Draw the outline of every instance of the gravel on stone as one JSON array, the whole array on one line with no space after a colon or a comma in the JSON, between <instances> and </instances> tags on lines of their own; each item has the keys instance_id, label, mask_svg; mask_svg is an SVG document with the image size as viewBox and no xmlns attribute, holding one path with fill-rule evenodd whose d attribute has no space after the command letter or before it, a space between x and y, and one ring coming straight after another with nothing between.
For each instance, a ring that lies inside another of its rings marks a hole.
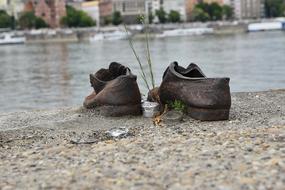
<instances>
[{"instance_id":1,"label":"gravel on stone","mask_svg":"<svg viewBox=\"0 0 285 190\"><path fill-rule=\"evenodd\" d=\"M229 121L209 122L196 121L186 116L181 121L166 123L161 126L154 126L150 118L136 117L108 118L99 116L96 112L88 111L81 108L67 108L55 110L37 110L30 112L6 113L0 113L0 190L19 189L133 189L209 189L230 190L241 189L248 190L255 189L264 190L268 189L285 190L285 90L270 91L253 93L232 93L232 107Z\"/></svg>"}]
</instances>

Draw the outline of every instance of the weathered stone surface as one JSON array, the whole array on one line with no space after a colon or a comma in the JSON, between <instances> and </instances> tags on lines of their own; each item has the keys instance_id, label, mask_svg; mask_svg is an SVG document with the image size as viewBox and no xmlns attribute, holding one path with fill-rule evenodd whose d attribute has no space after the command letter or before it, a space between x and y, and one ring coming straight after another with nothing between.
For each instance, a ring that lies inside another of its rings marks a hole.
<instances>
[{"instance_id":1,"label":"weathered stone surface","mask_svg":"<svg viewBox=\"0 0 285 190\"><path fill-rule=\"evenodd\" d=\"M284 146L285 128L285 90L254 93L233 93L233 104L229 121L213 122L202 122L186 117L179 123L162 127L153 125L151 119L140 117L106 118L100 116L95 112L87 111L83 109L68 109L0 114L0 189L141 189L265 189L284 189L285 183L285 150ZM115 139L106 135L106 131L119 127L127 127L129 135L125 138ZM80 139L80 142L91 142L86 144L72 144L72 139Z\"/></svg>"}]
</instances>

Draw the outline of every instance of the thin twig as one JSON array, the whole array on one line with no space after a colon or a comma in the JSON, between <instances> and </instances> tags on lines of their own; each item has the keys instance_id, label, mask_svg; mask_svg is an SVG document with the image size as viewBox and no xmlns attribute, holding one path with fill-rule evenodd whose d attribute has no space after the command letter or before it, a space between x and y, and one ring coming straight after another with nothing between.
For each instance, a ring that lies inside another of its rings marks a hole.
<instances>
[{"instance_id":1,"label":"thin twig","mask_svg":"<svg viewBox=\"0 0 285 190\"><path fill-rule=\"evenodd\" d=\"M128 36L128 38L129 44L133 52L133 53L137 60L141 70L141 74L144 81L148 89L149 91L150 89L149 84L148 84L145 73L143 69L142 64L139 58L139 57L136 52L134 48L132 40L128 32L126 25L124 23L124 27L126 32Z\"/></svg>"},{"instance_id":2,"label":"thin twig","mask_svg":"<svg viewBox=\"0 0 285 190\"><path fill-rule=\"evenodd\" d=\"M143 23L145 27L144 26L145 30L146 45L147 47L147 59L150 72L152 85L152 88L156 87L155 86L154 76L152 67L152 63L150 54L149 41L149 26L148 22L143 21L146 20L144 19L146 18L142 19L142 23Z\"/></svg>"},{"instance_id":3,"label":"thin twig","mask_svg":"<svg viewBox=\"0 0 285 190\"><path fill-rule=\"evenodd\" d=\"M140 74L144 81L148 89L149 90L150 90L147 80L143 75L142 71Z\"/></svg>"}]
</instances>

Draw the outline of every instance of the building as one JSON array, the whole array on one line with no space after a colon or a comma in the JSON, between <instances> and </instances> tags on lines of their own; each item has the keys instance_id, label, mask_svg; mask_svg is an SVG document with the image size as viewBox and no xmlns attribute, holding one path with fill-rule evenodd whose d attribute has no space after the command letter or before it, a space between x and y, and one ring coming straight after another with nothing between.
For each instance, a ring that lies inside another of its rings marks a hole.
<instances>
[{"instance_id":1,"label":"building","mask_svg":"<svg viewBox=\"0 0 285 190\"><path fill-rule=\"evenodd\" d=\"M108 19L112 16L113 12L117 11L121 13L122 16L125 23L137 23L138 19L137 18L141 15L149 14L150 13L155 14L155 10L159 9L160 7L160 1L162 0L100 0L99 5L99 11L100 19L101 23L104 23L106 18Z\"/></svg>"},{"instance_id":2,"label":"building","mask_svg":"<svg viewBox=\"0 0 285 190\"><path fill-rule=\"evenodd\" d=\"M6 10L7 4L7 0L0 0L0 10Z\"/></svg>"},{"instance_id":3,"label":"building","mask_svg":"<svg viewBox=\"0 0 285 190\"><path fill-rule=\"evenodd\" d=\"M235 0L225 0L222 2L226 5L232 5Z\"/></svg>"},{"instance_id":4,"label":"building","mask_svg":"<svg viewBox=\"0 0 285 190\"><path fill-rule=\"evenodd\" d=\"M25 4L24 11L34 11L36 16L42 18L45 22L49 24L50 27L55 28L60 26L60 21L62 17L66 15L66 13L65 0L28 0Z\"/></svg>"},{"instance_id":5,"label":"building","mask_svg":"<svg viewBox=\"0 0 285 190\"><path fill-rule=\"evenodd\" d=\"M125 23L136 23L137 21L138 16L146 13L146 0L113 0L113 11L119 11L121 14L123 18Z\"/></svg>"},{"instance_id":6,"label":"building","mask_svg":"<svg viewBox=\"0 0 285 190\"><path fill-rule=\"evenodd\" d=\"M264 0L186 0L186 10L188 19L191 18L191 15L194 8L197 3L202 2L207 3L211 3L216 2L221 5L228 5L232 7L234 11L235 19L239 20L248 19L256 19L264 17Z\"/></svg>"},{"instance_id":7,"label":"building","mask_svg":"<svg viewBox=\"0 0 285 190\"><path fill-rule=\"evenodd\" d=\"M258 19L264 17L264 0L228 0L227 3L228 4L233 7L235 16L235 18L239 20L248 19Z\"/></svg>"},{"instance_id":8,"label":"building","mask_svg":"<svg viewBox=\"0 0 285 190\"><path fill-rule=\"evenodd\" d=\"M185 5L186 14L187 16L187 20L191 20L192 12L195 7L195 6L198 2L198 0L186 0Z\"/></svg>"},{"instance_id":9,"label":"building","mask_svg":"<svg viewBox=\"0 0 285 190\"><path fill-rule=\"evenodd\" d=\"M147 8L147 10L148 12L153 14L154 16L157 9L158 11L162 6L163 1L161 0L149 0L147 3L148 10Z\"/></svg>"},{"instance_id":10,"label":"building","mask_svg":"<svg viewBox=\"0 0 285 190\"><path fill-rule=\"evenodd\" d=\"M92 19L96 21L96 23L99 23L100 22L99 9L99 1L97 0L93 1L89 1L83 2L81 4L81 10L82 10L88 14Z\"/></svg>"},{"instance_id":11,"label":"building","mask_svg":"<svg viewBox=\"0 0 285 190\"><path fill-rule=\"evenodd\" d=\"M18 18L20 13L23 9L24 5L22 1L20 0L0 0L0 10L4 10L10 15L16 17L14 18Z\"/></svg>"},{"instance_id":12,"label":"building","mask_svg":"<svg viewBox=\"0 0 285 190\"><path fill-rule=\"evenodd\" d=\"M107 20L111 21L110 20L112 16L113 10L113 5L112 0L100 0L99 5L99 11L100 23L102 24L106 24L106 20Z\"/></svg>"},{"instance_id":13,"label":"building","mask_svg":"<svg viewBox=\"0 0 285 190\"><path fill-rule=\"evenodd\" d=\"M104 17L111 16L113 12L113 5L112 0L100 0L99 5L99 11L100 17Z\"/></svg>"},{"instance_id":14,"label":"building","mask_svg":"<svg viewBox=\"0 0 285 190\"><path fill-rule=\"evenodd\" d=\"M203 0L204 3L210 3L208 4L213 3L217 3L221 5L225 4L224 3L224 0Z\"/></svg>"},{"instance_id":15,"label":"building","mask_svg":"<svg viewBox=\"0 0 285 190\"><path fill-rule=\"evenodd\" d=\"M83 0L67 0L66 3L67 5L75 8L76 9L81 9L81 3L85 1Z\"/></svg>"},{"instance_id":16,"label":"building","mask_svg":"<svg viewBox=\"0 0 285 190\"><path fill-rule=\"evenodd\" d=\"M111 17L113 12L113 0L88 0L90 1L82 0L67 0L67 5L71 6L78 10L81 10L87 13L92 19L96 21L96 25L99 26L102 24L104 25L106 22L106 20L110 20Z\"/></svg>"},{"instance_id":17,"label":"building","mask_svg":"<svg viewBox=\"0 0 285 190\"><path fill-rule=\"evenodd\" d=\"M162 3L163 9L167 12L165 13L169 13L171 10L178 11L180 13L181 19L182 21L186 21L187 20L186 7L186 1L184 0L163 0Z\"/></svg>"},{"instance_id":18,"label":"building","mask_svg":"<svg viewBox=\"0 0 285 190\"><path fill-rule=\"evenodd\" d=\"M68 5L73 7L76 9L81 10L87 13L92 19L96 21L97 26L100 26L101 24L105 24L105 20L108 19L110 20L111 17L113 12L113 5L112 0L95 0L91 1L77 0L68 0L67 3Z\"/></svg>"},{"instance_id":19,"label":"building","mask_svg":"<svg viewBox=\"0 0 285 190\"><path fill-rule=\"evenodd\" d=\"M234 11L235 19L239 20L248 19L257 19L263 17L264 17L264 0L223 0L223 3L232 7Z\"/></svg>"},{"instance_id":20,"label":"building","mask_svg":"<svg viewBox=\"0 0 285 190\"><path fill-rule=\"evenodd\" d=\"M192 12L195 7L196 4L202 2L207 3L211 4L209 3L213 3L215 2L221 5L225 4L225 1L232 1L230 0L185 0L186 13L187 19L188 20L190 20L192 15ZM231 0L233 1L235 0Z\"/></svg>"}]
</instances>

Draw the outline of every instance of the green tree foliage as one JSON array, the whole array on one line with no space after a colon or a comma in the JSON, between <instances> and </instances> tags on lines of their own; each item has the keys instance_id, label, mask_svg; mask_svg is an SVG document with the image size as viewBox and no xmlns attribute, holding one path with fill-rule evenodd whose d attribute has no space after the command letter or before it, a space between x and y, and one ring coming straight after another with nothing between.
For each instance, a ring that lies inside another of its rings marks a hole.
<instances>
[{"instance_id":1,"label":"green tree foliage","mask_svg":"<svg viewBox=\"0 0 285 190\"><path fill-rule=\"evenodd\" d=\"M104 25L108 25L112 23L112 16L108 16L104 17Z\"/></svg>"},{"instance_id":2,"label":"green tree foliage","mask_svg":"<svg viewBox=\"0 0 285 190\"><path fill-rule=\"evenodd\" d=\"M15 21L14 17L10 16L5 12L7 11L0 10L0 28L14 28L15 22Z\"/></svg>"},{"instance_id":3,"label":"green tree foliage","mask_svg":"<svg viewBox=\"0 0 285 190\"><path fill-rule=\"evenodd\" d=\"M158 9L160 10L156 10L156 15L158 18L160 23L166 23L167 21L167 15L163 8Z\"/></svg>"},{"instance_id":4,"label":"green tree foliage","mask_svg":"<svg viewBox=\"0 0 285 190\"><path fill-rule=\"evenodd\" d=\"M205 22L210 20L210 18L209 14L202 10L201 8L195 7L192 13L192 20L194 21L198 21Z\"/></svg>"},{"instance_id":5,"label":"green tree foliage","mask_svg":"<svg viewBox=\"0 0 285 190\"><path fill-rule=\"evenodd\" d=\"M96 22L85 12L81 10L77 10L74 8L70 6L67 6L66 9L67 15L61 18L61 24L67 27L91 27L96 25Z\"/></svg>"},{"instance_id":6,"label":"green tree foliage","mask_svg":"<svg viewBox=\"0 0 285 190\"><path fill-rule=\"evenodd\" d=\"M213 3L209 4L209 11L210 9L209 15L211 19L211 20L215 21L218 20L222 20L223 16L223 10L221 6L217 3Z\"/></svg>"},{"instance_id":7,"label":"green tree foliage","mask_svg":"<svg viewBox=\"0 0 285 190\"><path fill-rule=\"evenodd\" d=\"M19 25L21 29L30 29L34 27L35 23L35 16L33 12L27 12L23 13L20 17L18 23L19 21Z\"/></svg>"},{"instance_id":8,"label":"green tree foliage","mask_svg":"<svg viewBox=\"0 0 285 190\"><path fill-rule=\"evenodd\" d=\"M144 17L140 15L139 14L136 18L136 23L138 24L142 24L143 20Z\"/></svg>"},{"instance_id":9,"label":"green tree foliage","mask_svg":"<svg viewBox=\"0 0 285 190\"><path fill-rule=\"evenodd\" d=\"M35 16L34 12L24 12L20 17L18 21L18 23L21 29L29 29L36 28L34 29L44 28L48 27L48 25L44 20L40 18Z\"/></svg>"},{"instance_id":10,"label":"green tree foliage","mask_svg":"<svg viewBox=\"0 0 285 190\"><path fill-rule=\"evenodd\" d=\"M230 19L233 17L233 12L232 8L226 5L225 6L221 6L217 3L216 2L210 3L211 4L201 2L196 5L193 11L192 18L195 21L206 21L210 20L213 21L222 20L223 18Z\"/></svg>"},{"instance_id":11,"label":"green tree foliage","mask_svg":"<svg viewBox=\"0 0 285 190\"><path fill-rule=\"evenodd\" d=\"M37 29L41 28L45 28L49 27L47 23L42 19L38 17L36 17L35 22L35 28Z\"/></svg>"},{"instance_id":12,"label":"green tree foliage","mask_svg":"<svg viewBox=\"0 0 285 190\"><path fill-rule=\"evenodd\" d=\"M285 16L285 1L283 0L265 0L265 16L270 18L274 17L278 17Z\"/></svg>"},{"instance_id":13,"label":"green tree foliage","mask_svg":"<svg viewBox=\"0 0 285 190\"><path fill-rule=\"evenodd\" d=\"M225 6L222 6L223 11L223 15L226 20L230 20L233 19L234 15L233 8L227 5L223 5Z\"/></svg>"},{"instance_id":14,"label":"green tree foliage","mask_svg":"<svg viewBox=\"0 0 285 190\"><path fill-rule=\"evenodd\" d=\"M112 16L112 24L115 25L120 25L123 21L121 14L119 11L115 11Z\"/></svg>"},{"instance_id":15,"label":"green tree foliage","mask_svg":"<svg viewBox=\"0 0 285 190\"><path fill-rule=\"evenodd\" d=\"M215 3L209 3L211 4L205 3L200 3L195 6L201 9L205 12L209 14L210 20L214 21L216 20L220 20L222 19L223 11L222 13L222 8L219 4L214 2Z\"/></svg>"},{"instance_id":16,"label":"green tree foliage","mask_svg":"<svg viewBox=\"0 0 285 190\"><path fill-rule=\"evenodd\" d=\"M168 20L171 22L176 23L181 21L181 17L179 12L174 10L171 10L168 16Z\"/></svg>"},{"instance_id":17,"label":"green tree foliage","mask_svg":"<svg viewBox=\"0 0 285 190\"><path fill-rule=\"evenodd\" d=\"M154 15L151 13L150 12L148 16L149 22L149 24L152 24L154 19Z\"/></svg>"}]
</instances>

